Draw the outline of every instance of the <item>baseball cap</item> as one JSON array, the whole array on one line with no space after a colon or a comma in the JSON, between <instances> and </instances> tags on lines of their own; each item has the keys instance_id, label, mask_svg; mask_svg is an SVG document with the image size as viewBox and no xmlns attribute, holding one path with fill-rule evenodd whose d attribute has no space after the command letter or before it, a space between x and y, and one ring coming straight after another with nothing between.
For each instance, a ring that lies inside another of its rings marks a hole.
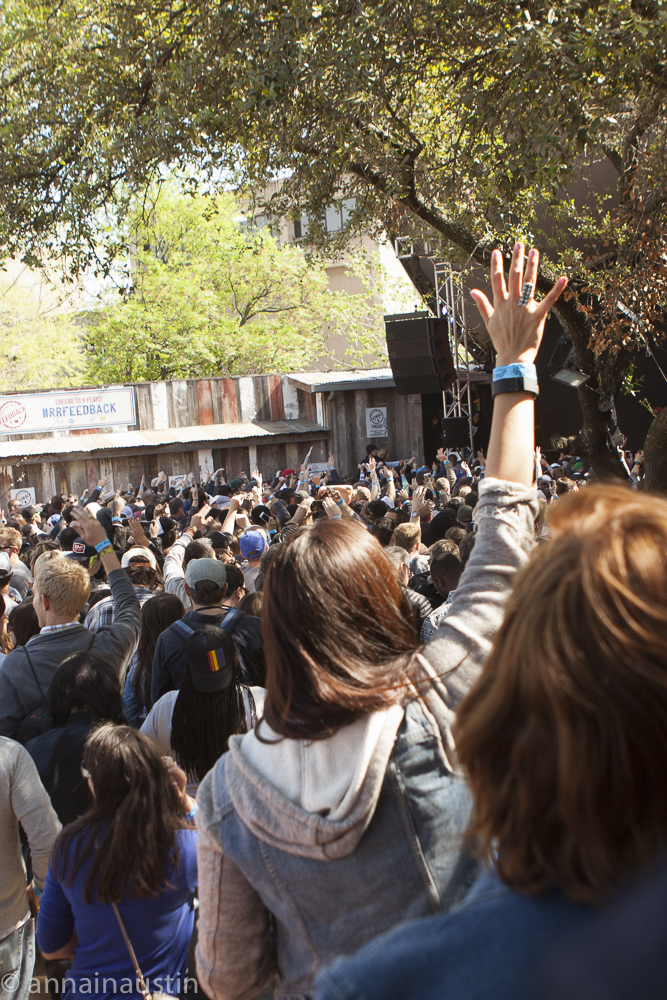
<instances>
[{"instance_id":1,"label":"baseball cap","mask_svg":"<svg viewBox=\"0 0 667 1000\"><path fill-rule=\"evenodd\" d=\"M218 494L211 499L210 504L216 504L220 507L229 507L231 498L227 495Z\"/></svg>"},{"instance_id":2,"label":"baseball cap","mask_svg":"<svg viewBox=\"0 0 667 1000\"><path fill-rule=\"evenodd\" d=\"M140 546L133 546L122 555L121 566L125 570L129 565L131 560L138 558L148 561L153 569L157 571L157 562L154 553L148 548Z\"/></svg>"},{"instance_id":3,"label":"baseball cap","mask_svg":"<svg viewBox=\"0 0 667 1000\"><path fill-rule=\"evenodd\" d=\"M10 557L3 552L0 552L0 578L10 578L13 574Z\"/></svg>"},{"instance_id":4,"label":"baseball cap","mask_svg":"<svg viewBox=\"0 0 667 1000\"><path fill-rule=\"evenodd\" d=\"M206 581L214 583L219 587L225 586L226 578L225 564L214 558L198 558L190 560L185 570L185 582L189 587L193 587L199 582Z\"/></svg>"},{"instance_id":5,"label":"baseball cap","mask_svg":"<svg viewBox=\"0 0 667 1000\"><path fill-rule=\"evenodd\" d=\"M204 625L193 634L188 643L187 650L187 661L195 689L201 693L211 693L224 690L232 683L234 671L225 648L229 648L228 634L217 625ZM191 562L189 566L211 560L198 559Z\"/></svg>"},{"instance_id":6,"label":"baseball cap","mask_svg":"<svg viewBox=\"0 0 667 1000\"><path fill-rule=\"evenodd\" d=\"M42 504L37 504L35 505L31 505L21 508L21 513L24 518L27 519L31 518L42 511Z\"/></svg>"},{"instance_id":7,"label":"baseball cap","mask_svg":"<svg viewBox=\"0 0 667 1000\"><path fill-rule=\"evenodd\" d=\"M72 550L63 552L64 557L73 559L83 565L89 567L95 559L99 558L99 555L94 547L87 544L78 536L72 543Z\"/></svg>"},{"instance_id":8,"label":"baseball cap","mask_svg":"<svg viewBox=\"0 0 667 1000\"><path fill-rule=\"evenodd\" d=\"M259 557L268 548L268 544L266 536L263 531L249 529L239 537L239 542L241 553L246 559Z\"/></svg>"},{"instance_id":9,"label":"baseball cap","mask_svg":"<svg viewBox=\"0 0 667 1000\"><path fill-rule=\"evenodd\" d=\"M243 484L243 480L236 478L230 481L229 486L234 490L238 490Z\"/></svg>"},{"instance_id":10,"label":"baseball cap","mask_svg":"<svg viewBox=\"0 0 667 1000\"><path fill-rule=\"evenodd\" d=\"M467 505L463 505L458 508L456 513L457 519L465 524L473 520L473 509Z\"/></svg>"}]
</instances>

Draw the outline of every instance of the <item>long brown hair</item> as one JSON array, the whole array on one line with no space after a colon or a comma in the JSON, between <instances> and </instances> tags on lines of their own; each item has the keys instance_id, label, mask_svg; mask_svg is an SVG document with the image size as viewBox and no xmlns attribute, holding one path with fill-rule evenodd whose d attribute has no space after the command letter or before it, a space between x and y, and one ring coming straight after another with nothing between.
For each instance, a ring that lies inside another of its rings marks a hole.
<instances>
[{"instance_id":1,"label":"long brown hair","mask_svg":"<svg viewBox=\"0 0 667 1000\"><path fill-rule=\"evenodd\" d=\"M178 847L175 831L186 826L163 760L150 738L128 726L107 723L93 730L84 747L84 765L90 774L94 789L93 806L78 819L63 830L55 845L52 862L56 879L70 886L78 871L92 860L83 891L84 902L90 904L95 896L102 903L119 903L125 897L152 898L169 885L169 870L175 873L178 862Z\"/></svg>"},{"instance_id":2,"label":"long brown hair","mask_svg":"<svg viewBox=\"0 0 667 1000\"><path fill-rule=\"evenodd\" d=\"M557 885L574 902L596 903L667 845L667 799L664 788L667 753L667 502L619 487L599 486L563 496L549 513L550 543L538 547L517 580L503 623L481 676L459 708L454 733L459 757L470 778L474 801L470 833L480 851L496 850L498 872L505 883L517 891L535 895Z\"/></svg>"},{"instance_id":3,"label":"long brown hair","mask_svg":"<svg viewBox=\"0 0 667 1000\"><path fill-rule=\"evenodd\" d=\"M337 729L367 713L398 701L405 694L406 669L419 642L408 599L403 595L392 564L377 540L362 526L352 521L321 519L313 526L301 529L280 546L268 569L263 591L262 628L267 670L264 717L273 730L287 737L314 739L327 737Z\"/></svg>"},{"instance_id":4,"label":"long brown hair","mask_svg":"<svg viewBox=\"0 0 667 1000\"><path fill-rule=\"evenodd\" d=\"M160 634L182 617L185 612L182 602L175 594L162 593L147 600L142 607L142 618L141 633L137 651L137 664L133 681L133 690L138 703L148 711L152 708L151 690L152 666L156 645Z\"/></svg>"}]
</instances>

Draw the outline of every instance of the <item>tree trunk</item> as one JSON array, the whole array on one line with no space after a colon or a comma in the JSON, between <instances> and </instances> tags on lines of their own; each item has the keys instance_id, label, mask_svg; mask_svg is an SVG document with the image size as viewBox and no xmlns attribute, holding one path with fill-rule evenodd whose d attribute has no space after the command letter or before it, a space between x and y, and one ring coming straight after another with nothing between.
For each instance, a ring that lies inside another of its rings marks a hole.
<instances>
[{"instance_id":1,"label":"tree trunk","mask_svg":"<svg viewBox=\"0 0 667 1000\"><path fill-rule=\"evenodd\" d=\"M652 493L667 495L667 409L663 409L654 419L649 429L644 446L645 456L645 489Z\"/></svg>"}]
</instances>

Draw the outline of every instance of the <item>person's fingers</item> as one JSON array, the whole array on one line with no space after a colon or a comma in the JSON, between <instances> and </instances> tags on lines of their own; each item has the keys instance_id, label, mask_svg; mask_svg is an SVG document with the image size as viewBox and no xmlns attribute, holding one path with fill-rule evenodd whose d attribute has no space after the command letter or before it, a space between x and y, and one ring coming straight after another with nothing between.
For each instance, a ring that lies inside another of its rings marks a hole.
<instances>
[{"instance_id":1,"label":"person's fingers","mask_svg":"<svg viewBox=\"0 0 667 1000\"><path fill-rule=\"evenodd\" d=\"M529 253L527 258L524 276L524 284L529 282L532 286L532 295L534 295L539 267L540 254L536 248L532 248Z\"/></svg>"},{"instance_id":2,"label":"person's fingers","mask_svg":"<svg viewBox=\"0 0 667 1000\"><path fill-rule=\"evenodd\" d=\"M486 295L482 292L475 289L470 294L474 301L485 324L487 325L493 314L493 308Z\"/></svg>"},{"instance_id":3,"label":"person's fingers","mask_svg":"<svg viewBox=\"0 0 667 1000\"><path fill-rule=\"evenodd\" d=\"M517 242L514 247L508 278L508 290L511 297L515 303L519 301L524 280L523 276L524 266L525 248L523 242Z\"/></svg>"},{"instance_id":4,"label":"person's fingers","mask_svg":"<svg viewBox=\"0 0 667 1000\"><path fill-rule=\"evenodd\" d=\"M558 299L564 290L567 284L567 277L563 276L556 283L545 297L539 304L535 314L540 320L546 317L549 311Z\"/></svg>"},{"instance_id":5,"label":"person's fingers","mask_svg":"<svg viewBox=\"0 0 667 1000\"><path fill-rule=\"evenodd\" d=\"M505 284L504 269L502 254L500 250L494 250L491 257L490 272L490 277L493 293L494 301L498 301L505 300L508 296L507 289Z\"/></svg>"}]
</instances>

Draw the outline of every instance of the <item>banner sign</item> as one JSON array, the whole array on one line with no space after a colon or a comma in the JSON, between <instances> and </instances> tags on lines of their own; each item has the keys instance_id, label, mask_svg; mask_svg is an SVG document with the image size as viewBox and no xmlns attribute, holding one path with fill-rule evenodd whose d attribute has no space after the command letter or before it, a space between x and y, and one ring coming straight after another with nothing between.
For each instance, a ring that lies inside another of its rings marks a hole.
<instances>
[{"instance_id":1,"label":"banner sign","mask_svg":"<svg viewBox=\"0 0 667 1000\"><path fill-rule=\"evenodd\" d=\"M375 407L366 409L366 431L368 439L388 437L387 407Z\"/></svg>"},{"instance_id":2,"label":"banner sign","mask_svg":"<svg viewBox=\"0 0 667 1000\"><path fill-rule=\"evenodd\" d=\"M104 389L68 390L60 392L25 394L14 396L0 395L0 434L20 434L64 430L102 428L115 425L131 425L136 423L134 392L132 386Z\"/></svg>"},{"instance_id":3,"label":"banner sign","mask_svg":"<svg viewBox=\"0 0 667 1000\"><path fill-rule=\"evenodd\" d=\"M328 466L326 462L322 463L310 463L308 466L308 471L312 473L326 474L328 471Z\"/></svg>"},{"instance_id":4,"label":"banner sign","mask_svg":"<svg viewBox=\"0 0 667 1000\"><path fill-rule=\"evenodd\" d=\"M36 492L34 488L26 487L27 488L11 489L10 492L10 500L18 500L22 507L28 506L36 504Z\"/></svg>"},{"instance_id":5,"label":"banner sign","mask_svg":"<svg viewBox=\"0 0 667 1000\"><path fill-rule=\"evenodd\" d=\"M188 474L179 474L181 475L169 476L169 488L173 487L179 491L184 488L188 485Z\"/></svg>"}]
</instances>

